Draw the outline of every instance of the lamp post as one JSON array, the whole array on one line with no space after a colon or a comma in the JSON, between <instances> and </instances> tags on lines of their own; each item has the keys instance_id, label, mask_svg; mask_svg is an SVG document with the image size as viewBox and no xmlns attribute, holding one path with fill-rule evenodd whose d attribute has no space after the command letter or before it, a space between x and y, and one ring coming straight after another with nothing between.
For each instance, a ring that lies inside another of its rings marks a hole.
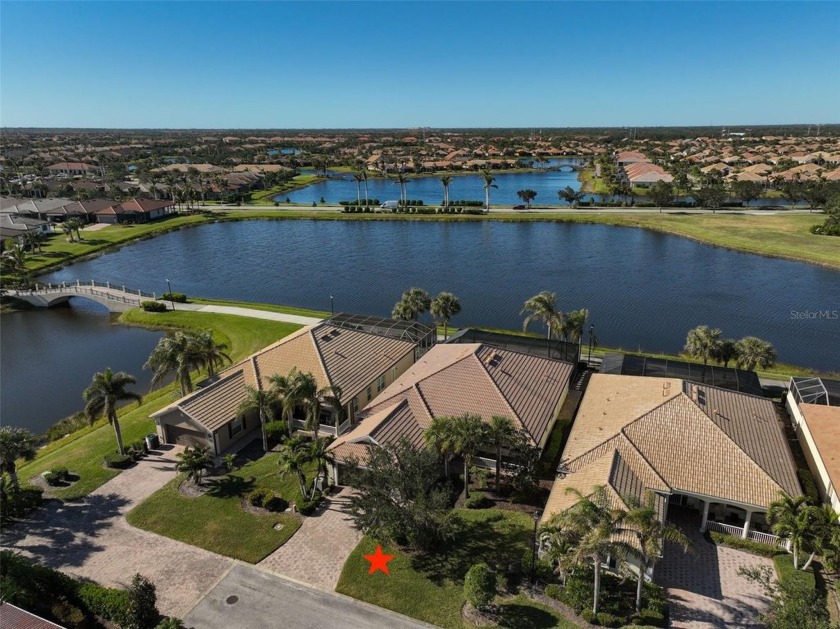
<instances>
[{"instance_id":1,"label":"lamp post","mask_svg":"<svg viewBox=\"0 0 840 629\"><path fill-rule=\"evenodd\" d=\"M334 315L334 297L331 293L330 297L331 311L331 315Z\"/></svg>"},{"instance_id":2,"label":"lamp post","mask_svg":"<svg viewBox=\"0 0 840 629\"><path fill-rule=\"evenodd\" d=\"M595 327L593 323L592 326L591 324L588 331L589 335L589 342L588 359L587 364L591 366L591 355L593 343L594 333L594 329Z\"/></svg>"},{"instance_id":3,"label":"lamp post","mask_svg":"<svg viewBox=\"0 0 840 629\"><path fill-rule=\"evenodd\" d=\"M533 585L535 581L535 570L537 554L537 533L539 521L542 515L542 511L538 509L532 515L534 522L534 526L532 550L531 583Z\"/></svg>"},{"instance_id":4,"label":"lamp post","mask_svg":"<svg viewBox=\"0 0 840 629\"><path fill-rule=\"evenodd\" d=\"M168 291L173 312L175 310L175 306L174 299L172 292L170 281L169 279L166 279L167 284L168 288Z\"/></svg>"}]
</instances>

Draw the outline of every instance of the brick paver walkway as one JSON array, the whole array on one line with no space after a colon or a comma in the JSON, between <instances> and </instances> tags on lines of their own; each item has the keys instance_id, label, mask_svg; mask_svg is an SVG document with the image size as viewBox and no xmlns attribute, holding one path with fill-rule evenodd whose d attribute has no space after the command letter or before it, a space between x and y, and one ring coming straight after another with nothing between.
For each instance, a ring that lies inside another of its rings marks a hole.
<instances>
[{"instance_id":1,"label":"brick paver walkway","mask_svg":"<svg viewBox=\"0 0 840 629\"><path fill-rule=\"evenodd\" d=\"M161 450L114 478L81 501L63 503L52 500L29 519L4 531L1 545L14 548L48 566L59 569L71 575L114 587L127 587L135 573L139 572L154 582L157 588L158 606L162 613L182 617L230 570L235 562L217 554L129 526L123 517L128 511L175 476L175 454L180 447L162 446Z\"/></svg>"},{"instance_id":2,"label":"brick paver walkway","mask_svg":"<svg viewBox=\"0 0 840 629\"><path fill-rule=\"evenodd\" d=\"M670 605L671 626L680 629L694 629L763 627L758 616L768 609L769 601L760 587L737 574L741 566L749 567L772 566L772 561L742 551L712 544L706 541L699 531L700 519L698 513L671 506L669 510L669 519L679 526L693 543L695 552L691 554L685 554L677 547L667 543L663 558L657 565L655 571L655 581L665 588Z\"/></svg>"},{"instance_id":3,"label":"brick paver walkway","mask_svg":"<svg viewBox=\"0 0 840 629\"><path fill-rule=\"evenodd\" d=\"M301 527L289 541L257 565L263 568L281 574L329 591L335 590L345 561L363 536L354 526L352 521L344 510L351 489L344 488L341 492L331 497L326 506L321 508L315 516L305 518Z\"/></svg>"}]
</instances>

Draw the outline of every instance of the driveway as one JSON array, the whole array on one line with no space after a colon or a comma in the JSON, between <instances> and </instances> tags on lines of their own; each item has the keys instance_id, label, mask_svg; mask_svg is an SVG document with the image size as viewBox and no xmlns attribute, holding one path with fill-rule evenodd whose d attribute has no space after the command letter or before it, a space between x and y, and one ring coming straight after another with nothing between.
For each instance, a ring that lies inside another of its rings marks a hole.
<instances>
[{"instance_id":1,"label":"driveway","mask_svg":"<svg viewBox=\"0 0 840 629\"><path fill-rule=\"evenodd\" d=\"M259 563L259 567L332 592L335 590L344 564L362 536L344 509L352 490L344 487L340 492L324 502L315 515L304 519L303 524L289 541Z\"/></svg>"},{"instance_id":2,"label":"driveway","mask_svg":"<svg viewBox=\"0 0 840 629\"><path fill-rule=\"evenodd\" d=\"M758 617L768 609L769 601L760 587L738 574L739 567L757 568L762 566L773 567L771 560L734 549L708 543L699 531L700 517L696 511L670 506L668 519L681 528L693 543L695 552L687 555L674 545L666 544L663 558L657 565L655 571L655 581L665 588L670 606L671 627L683 629L695 629L764 627Z\"/></svg>"},{"instance_id":3,"label":"driveway","mask_svg":"<svg viewBox=\"0 0 840 629\"><path fill-rule=\"evenodd\" d=\"M182 617L233 567L234 561L211 552L129 526L123 516L137 504L175 477L175 455L182 448L174 446L162 446L158 450L90 494L86 499L76 502L50 501L30 519L7 529L0 539L3 547L11 547L47 566L61 570L71 575L112 587L128 588L133 575L139 572L154 582L157 588L158 606L162 613Z\"/></svg>"},{"instance_id":4,"label":"driveway","mask_svg":"<svg viewBox=\"0 0 840 629\"><path fill-rule=\"evenodd\" d=\"M239 564L183 619L185 627L197 629L229 629L233 628L252 629L275 627L286 629L302 629L332 627L347 629L430 629L431 625L337 594L329 593L287 580L252 567Z\"/></svg>"}]
</instances>

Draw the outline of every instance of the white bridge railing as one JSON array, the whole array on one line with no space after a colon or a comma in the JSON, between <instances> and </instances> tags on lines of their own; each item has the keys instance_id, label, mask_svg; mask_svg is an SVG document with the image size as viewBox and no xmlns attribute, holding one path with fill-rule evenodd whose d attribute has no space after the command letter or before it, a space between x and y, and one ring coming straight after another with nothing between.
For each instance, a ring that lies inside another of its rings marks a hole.
<instances>
[{"instance_id":1,"label":"white bridge railing","mask_svg":"<svg viewBox=\"0 0 840 629\"><path fill-rule=\"evenodd\" d=\"M108 282L99 282L92 280L83 283L78 280L74 283L59 283L35 284L34 288L12 291L16 296L34 296L67 293L96 296L108 300L125 303L139 305L143 298L157 300L156 294L142 291L138 289L130 289L123 285L114 285Z\"/></svg>"}]
</instances>

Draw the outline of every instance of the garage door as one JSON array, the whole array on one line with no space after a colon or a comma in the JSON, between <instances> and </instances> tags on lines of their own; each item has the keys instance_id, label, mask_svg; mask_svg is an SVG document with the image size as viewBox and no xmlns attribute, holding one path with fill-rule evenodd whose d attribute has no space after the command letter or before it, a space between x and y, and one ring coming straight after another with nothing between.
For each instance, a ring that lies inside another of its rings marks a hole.
<instances>
[{"instance_id":1,"label":"garage door","mask_svg":"<svg viewBox=\"0 0 840 629\"><path fill-rule=\"evenodd\" d=\"M167 442L186 446L188 445L193 446L197 445L202 446L207 446L207 440L205 433L176 426L166 426L167 436Z\"/></svg>"}]
</instances>

